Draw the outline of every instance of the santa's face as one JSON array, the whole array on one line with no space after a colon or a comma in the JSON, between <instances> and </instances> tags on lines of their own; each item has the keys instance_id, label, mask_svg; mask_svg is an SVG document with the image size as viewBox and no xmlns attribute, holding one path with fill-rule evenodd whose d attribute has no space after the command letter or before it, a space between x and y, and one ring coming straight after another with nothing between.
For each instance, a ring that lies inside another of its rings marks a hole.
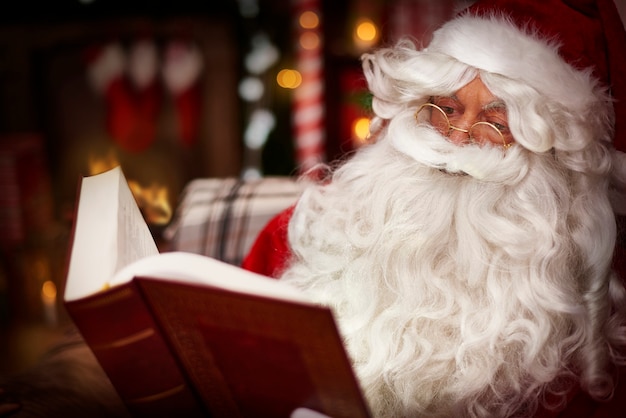
<instances>
[{"instance_id":1,"label":"santa's face","mask_svg":"<svg viewBox=\"0 0 626 418\"><path fill-rule=\"evenodd\" d=\"M506 107L503 101L494 96L480 78L477 77L450 96L436 96L431 98L429 102L421 106L416 113L416 118L419 118L420 114L426 113L426 118L442 135L447 136L450 141L458 145L473 144L508 147L512 144L514 140L508 126Z\"/></svg>"}]
</instances>

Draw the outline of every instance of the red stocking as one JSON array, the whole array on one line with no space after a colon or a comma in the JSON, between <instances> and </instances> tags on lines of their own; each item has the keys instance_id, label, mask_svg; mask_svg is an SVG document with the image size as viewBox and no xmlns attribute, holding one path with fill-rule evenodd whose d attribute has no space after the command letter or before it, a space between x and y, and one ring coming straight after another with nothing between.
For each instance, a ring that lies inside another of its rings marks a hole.
<instances>
[{"instance_id":1,"label":"red stocking","mask_svg":"<svg viewBox=\"0 0 626 418\"><path fill-rule=\"evenodd\" d=\"M198 136L202 97L199 79L203 64L200 52L193 43L181 41L171 41L166 47L164 60L163 76L166 87L173 97L177 115L180 140L183 145L190 147L197 141Z\"/></svg>"},{"instance_id":2,"label":"red stocking","mask_svg":"<svg viewBox=\"0 0 626 418\"><path fill-rule=\"evenodd\" d=\"M146 46L137 44L131 50L130 61L127 63L127 58L124 51L120 45L114 43L90 51L87 56L89 76L95 90L102 94L106 102L106 128L114 141L123 149L130 152L140 152L148 148L154 142L156 121L160 104L160 91L154 77L156 73L156 55L150 60L150 51L138 53L139 49ZM136 69L137 61L146 66L155 66L153 71ZM126 75L127 64L130 73L130 77ZM143 55L141 59L135 55Z\"/></svg>"},{"instance_id":3,"label":"red stocking","mask_svg":"<svg viewBox=\"0 0 626 418\"><path fill-rule=\"evenodd\" d=\"M156 127L162 100L161 90L157 79L158 57L156 45L150 39L136 41L132 46L129 53L128 73L132 86L131 92L135 111L135 119L132 133L120 144L129 151L140 152L148 148L154 142L156 135Z\"/></svg>"}]
</instances>

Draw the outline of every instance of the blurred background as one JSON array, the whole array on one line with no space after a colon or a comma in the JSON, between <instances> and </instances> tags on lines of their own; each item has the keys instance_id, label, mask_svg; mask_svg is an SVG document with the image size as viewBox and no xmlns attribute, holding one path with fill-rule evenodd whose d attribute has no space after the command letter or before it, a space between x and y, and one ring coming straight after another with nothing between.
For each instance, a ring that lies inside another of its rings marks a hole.
<instances>
[{"instance_id":1,"label":"blurred background","mask_svg":"<svg viewBox=\"0 0 626 418\"><path fill-rule=\"evenodd\" d=\"M175 211L181 191L190 180L205 177L294 176L319 162L329 162L349 154L367 139L371 97L366 90L359 59L364 52L407 36L426 44L435 27L472 2L464 0L35 0L13 3L0 14L0 246L3 254L0 269L0 374L14 372L30 364L67 321L61 304L68 245L79 178L121 165L157 239Z\"/></svg>"}]
</instances>

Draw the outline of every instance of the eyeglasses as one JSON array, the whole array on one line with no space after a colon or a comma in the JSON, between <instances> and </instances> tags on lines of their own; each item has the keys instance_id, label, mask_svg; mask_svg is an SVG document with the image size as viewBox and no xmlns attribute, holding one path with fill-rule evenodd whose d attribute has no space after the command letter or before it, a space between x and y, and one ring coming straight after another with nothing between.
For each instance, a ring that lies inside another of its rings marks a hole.
<instances>
[{"instance_id":1,"label":"eyeglasses","mask_svg":"<svg viewBox=\"0 0 626 418\"><path fill-rule=\"evenodd\" d=\"M463 129L452 125L448 116L444 110L436 104L428 102L421 105L415 113L415 118L419 123L419 115L424 111L428 113L428 118L432 126L444 135L449 136L453 131L457 131L468 134L469 139L468 143L472 143L484 145L489 143L494 144L501 144L505 150L512 145L512 139L506 139L509 135L505 135L495 124L485 121L480 121L476 122L467 129Z\"/></svg>"}]
</instances>

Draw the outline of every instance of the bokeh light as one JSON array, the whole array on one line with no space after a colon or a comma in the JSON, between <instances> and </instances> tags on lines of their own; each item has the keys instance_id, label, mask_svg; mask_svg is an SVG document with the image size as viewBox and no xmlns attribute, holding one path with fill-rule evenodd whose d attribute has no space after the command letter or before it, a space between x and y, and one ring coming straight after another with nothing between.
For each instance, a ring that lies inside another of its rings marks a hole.
<instances>
[{"instance_id":1,"label":"bokeh light","mask_svg":"<svg viewBox=\"0 0 626 418\"><path fill-rule=\"evenodd\" d=\"M300 73L296 70L290 69L282 69L277 75L276 79L279 86L289 89L295 89L300 85L302 81L302 77Z\"/></svg>"},{"instance_id":2,"label":"bokeh light","mask_svg":"<svg viewBox=\"0 0 626 418\"><path fill-rule=\"evenodd\" d=\"M299 19L299 23L302 28L309 29L313 29L319 26L319 17L315 12L311 11L305 11L300 15Z\"/></svg>"},{"instance_id":3,"label":"bokeh light","mask_svg":"<svg viewBox=\"0 0 626 418\"><path fill-rule=\"evenodd\" d=\"M356 34L359 39L366 42L371 42L375 40L378 36L378 31L376 25L371 21L366 19L361 21L357 24L356 30Z\"/></svg>"},{"instance_id":4,"label":"bokeh light","mask_svg":"<svg viewBox=\"0 0 626 418\"><path fill-rule=\"evenodd\" d=\"M262 96L264 92L264 86L261 80L257 77L253 77L249 76L242 79L239 85L239 94L242 99L246 101L251 102L258 101Z\"/></svg>"},{"instance_id":5,"label":"bokeh light","mask_svg":"<svg viewBox=\"0 0 626 418\"><path fill-rule=\"evenodd\" d=\"M313 32L305 32L299 37L300 46L304 49L308 50L312 50L318 48L320 44L320 40L318 35Z\"/></svg>"},{"instance_id":6,"label":"bokeh light","mask_svg":"<svg viewBox=\"0 0 626 418\"><path fill-rule=\"evenodd\" d=\"M380 36L380 32L376 24L371 20L367 18L360 18L357 22L354 28L353 37L356 48L363 50L374 46L378 41Z\"/></svg>"},{"instance_id":7,"label":"bokeh light","mask_svg":"<svg viewBox=\"0 0 626 418\"><path fill-rule=\"evenodd\" d=\"M356 120L353 125L353 134L355 138L361 143L367 142L366 141L369 136L370 132L369 127L370 123L370 119L366 117L363 117Z\"/></svg>"},{"instance_id":8,"label":"bokeh light","mask_svg":"<svg viewBox=\"0 0 626 418\"><path fill-rule=\"evenodd\" d=\"M48 280L43 283L42 288L42 297L47 298L45 299L53 300L56 298L57 294L57 289L55 283L50 280Z\"/></svg>"}]
</instances>

